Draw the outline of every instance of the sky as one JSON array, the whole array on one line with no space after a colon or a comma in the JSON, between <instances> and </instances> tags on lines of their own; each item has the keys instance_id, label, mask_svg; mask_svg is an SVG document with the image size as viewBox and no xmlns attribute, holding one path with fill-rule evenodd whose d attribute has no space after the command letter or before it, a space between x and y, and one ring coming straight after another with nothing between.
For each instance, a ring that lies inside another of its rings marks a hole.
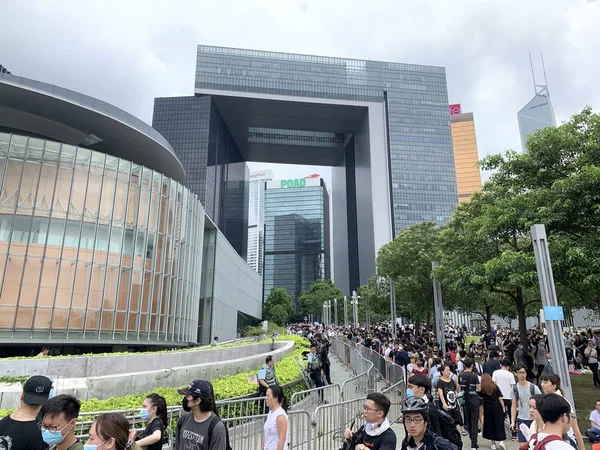
<instances>
[{"instance_id":1,"label":"sky","mask_svg":"<svg viewBox=\"0 0 600 450\"><path fill-rule=\"evenodd\" d=\"M441 66L446 68L449 103L461 103L463 112L474 112L480 157L510 149L520 150L516 113L530 99L534 92L528 53L532 52L538 83L543 79L539 54L543 53L550 91L558 124L589 104L597 111L600 106L600 91L597 87L600 74L600 0L376 0L368 2L363 0L188 0L155 1L151 0L78 0L1 0L0 63L13 73L75 90L111 103L151 123L154 97L193 95L196 45L201 44ZM321 167L277 166L253 163L251 169L274 168L276 178L290 178L319 173L330 180L330 169Z\"/></svg>"}]
</instances>

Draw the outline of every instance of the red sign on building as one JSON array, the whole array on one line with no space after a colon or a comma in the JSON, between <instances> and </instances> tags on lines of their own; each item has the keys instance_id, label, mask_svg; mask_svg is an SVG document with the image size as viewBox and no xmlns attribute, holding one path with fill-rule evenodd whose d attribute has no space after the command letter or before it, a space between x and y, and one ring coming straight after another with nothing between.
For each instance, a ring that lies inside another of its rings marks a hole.
<instances>
[{"instance_id":1,"label":"red sign on building","mask_svg":"<svg viewBox=\"0 0 600 450\"><path fill-rule=\"evenodd\" d=\"M305 177L307 179L320 178L320 174L312 173L314 174L311 174Z\"/></svg>"},{"instance_id":2,"label":"red sign on building","mask_svg":"<svg viewBox=\"0 0 600 450\"><path fill-rule=\"evenodd\" d=\"M462 113L461 110L461 105L459 104L450 104L449 107L450 115L457 115Z\"/></svg>"}]
</instances>

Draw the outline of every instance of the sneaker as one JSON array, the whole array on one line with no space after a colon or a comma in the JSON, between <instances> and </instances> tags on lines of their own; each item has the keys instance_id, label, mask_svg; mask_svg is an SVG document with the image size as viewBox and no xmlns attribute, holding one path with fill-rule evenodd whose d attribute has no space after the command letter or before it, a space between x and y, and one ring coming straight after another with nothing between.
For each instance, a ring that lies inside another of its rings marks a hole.
<instances>
[{"instance_id":1,"label":"sneaker","mask_svg":"<svg viewBox=\"0 0 600 450\"><path fill-rule=\"evenodd\" d=\"M511 437L512 441L518 442L518 438L517 436L513 436Z\"/></svg>"},{"instance_id":2,"label":"sneaker","mask_svg":"<svg viewBox=\"0 0 600 450\"><path fill-rule=\"evenodd\" d=\"M500 442L499 441L498 446L501 450L506 450L506 448L504 442Z\"/></svg>"},{"instance_id":3,"label":"sneaker","mask_svg":"<svg viewBox=\"0 0 600 450\"><path fill-rule=\"evenodd\" d=\"M497 450L497 448L495 444L492 444L491 446L491 450Z\"/></svg>"}]
</instances>

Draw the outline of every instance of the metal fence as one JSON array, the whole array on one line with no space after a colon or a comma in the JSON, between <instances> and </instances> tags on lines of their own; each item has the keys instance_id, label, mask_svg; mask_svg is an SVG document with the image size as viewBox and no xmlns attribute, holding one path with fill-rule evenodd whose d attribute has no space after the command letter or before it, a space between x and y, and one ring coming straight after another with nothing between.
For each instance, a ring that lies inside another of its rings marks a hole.
<instances>
[{"instance_id":1,"label":"metal fence","mask_svg":"<svg viewBox=\"0 0 600 450\"><path fill-rule=\"evenodd\" d=\"M314 414L314 434L312 450L338 450L342 445L344 438L344 430L351 427L354 423L353 430L354 432L364 423L363 414L363 407L365 399L364 397L329 405L325 405L317 407Z\"/></svg>"},{"instance_id":2,"label":"metal fence","mask_svg":"<svg viewBox=\"0 0 600 450\"><path fill-rule=\"evenodd\" d=\"M293 394L290 399L290 408L293 409L293 407L306 409L313 406L323 403L332 404L341 402L341 386L338 384L333 384L331 385L327 385L319 388L315 388L297 392Z\"/></svg>"}]
</instances>

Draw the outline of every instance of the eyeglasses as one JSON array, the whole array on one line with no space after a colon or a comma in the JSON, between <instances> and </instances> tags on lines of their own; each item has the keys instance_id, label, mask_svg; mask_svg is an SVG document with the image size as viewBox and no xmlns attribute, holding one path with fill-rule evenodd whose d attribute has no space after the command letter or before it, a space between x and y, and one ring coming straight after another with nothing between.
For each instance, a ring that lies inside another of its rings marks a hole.
<instances>
[{"instance_id":1,"label":"eyeglasses","mask_svg":"<svg viewBox=\"0 0 600 450\"><path fill-rule=\"evenodd\" d=\"M404 423L412 423L419 424L423 422L425 420L421 417L416 418L418 417L413 418L405 417L404 419Z\"/></svg>"},{"instance_id":2,"label":"eyeglasses","mask_svg":"<svg viewBox=\"0 0 600 450\"><path fill-rule=\"evenodd\" d=\"M515 372L518 374L524 374L528 373L525 371L520 370L520 371Z\"/></svg>"},{"instance_id":3,"label":"eyeglasses","mask_svg":"<svg viewBox=\"0 0 600 450\"><path fill-rule=\"evenodd\" d=\"M62 430L66 428L69 424L69 423L66 424L59 428L50 426L51 427L47 427L42 423L44 422L40 422L37 424L40 431L45 432L43 431L54 432L62 432Z\"/></svg>"},{"instance_id":4,"label":"eyeglasses","mask_svg":"<svg viewBox=\"0 0 600 450\"><path fill-rule=\"evenodd\" d=\"M368 407L366 404L363 404L363 410L370 411L381 411L380 409L372 408Z\"/></svg>"}]
</instances>

